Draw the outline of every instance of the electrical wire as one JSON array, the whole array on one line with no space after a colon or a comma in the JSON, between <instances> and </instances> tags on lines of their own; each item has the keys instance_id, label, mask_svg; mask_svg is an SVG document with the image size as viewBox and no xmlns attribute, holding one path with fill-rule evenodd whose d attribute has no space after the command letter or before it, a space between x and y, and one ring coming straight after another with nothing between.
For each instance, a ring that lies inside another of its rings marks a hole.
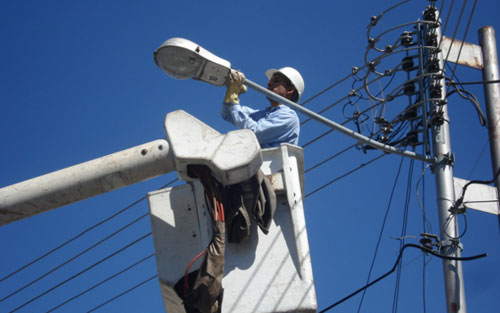
<instances>
[{"instance_id":1,"label":"electrical wire","mask_svg":"<svg viewBox=\"0 0 500 313\"><path fill-rule=\"evenodd\" d=\"M112 279L118 276L135 267L156 255L155 254L154 252L131 265L108 277L89 288L68 299L47 311L46 313L49 313L54 311L61 307L78 298Z\"/></svg>"},{"instance_id":2,"label":"electrical wire","mask_svg":"<svg viewBox=\"0 0 500 313\"><path fill-rule=\"evenodd\" d=\"M73 261L84 254L88 252L119 233L129 227L136 223L145 217L149 215L149 211L148 213L144 214L111 234L107 236L103 239L97 242L88 248L77 254L60 264L56 266L47 272L38 277L27 284L6 296L0 300L2 302L20 292L37 282L44 278L53 273L67 264Z\"/></svg>"},{"instance_id":3,"label":"electrical wire","mask_svg":"<svg viewBox=\"0 0 500 313\"><path fill-rule=\"evenodd\" d=\"M474 14L476 5L478 0L474 0L474 1L466 27L462 41L457 56L456 62L452 71L452 73L451 77L453 77L457 68L460 57L465 40ZM460 16L456 29L458 29L458 25L460 22L461 17L466 5L467 1L464 1L464 5L460 14ZM448 52L449 53L450 53L452 44L453 44L453 39L454 41L456 31L455 30L452 41L450 44L450 48ZM447 62L447 58L446 57L445 62ZM444 67L443 70L444 72Z\"/></svg>"},{"instance_id":4,"label":"electrical wire","mask_svg":"<svg viewBox=\"0 0 500 313\"><path fill-rule=\"evenodd\" d=\"M303 106L311 101L316 98L325 93L336 86L348 79L354 75L355 75L355 71L352 72L352 73L339 80L321 91L317 93L311 97L301 103L302 107ZM358 69L357 70L357 71L362 69L367 66L366 63L365 65Z\"/></svg>"},{"instance_id":5,"label":"electrical wire","mask_svg":"<svg viewBox=\"0 0 500 313\"><path fill-rule=\"evenodd\" d=\"M442 255L428 248L414 244L409 243L404 245L400 251L395 263L391 270L380 276L376 279L357 290L345 297L331 305L320 311L319 313L323 313L328 311L338 305L344 302L357 294L382 280L394 272L396 268L399 263L404 251L408 248L416 248L421 250L425 253L431 254L439 258L447 260L464 261L470 261L485 257L488 255L485 253L470 257L454 257Z\"/></svg>"},{"instance_id":6,"label":"electrical wire","mask_svg":"<svg viewBox=\"0 0 500 313\"><path fill-rule=\"evenodd\" d=\"M69 239L58 246L49 251L37 258L24 265L5 276L0 279L0 283L1 282L9 278L41 260L46 257L70 243L74 241L90 231L103 224L111 220L146 199L146 195L125 207L117 212L86 229L81 232L75 236ZM158 189L162 189L172 184L179 180L176 178ZM1 303L4 300L0 300Z\"/></svg>"},{"instance_id":7,"label":"electrical wire","mask_svg":"<svg viewBox=\"0 0 500 313\"><path fill-rule=\"evenodd\" d=\"M500 80L489 80L487 81L480 81L462 82L458 82L450 81L449 84L452 85L476 85L493 84L500 83Z\"/></svg>"},{"instance_id":8,"label":"electrical wire","mask_svg":"<svg viewBox=\"0 0 500 313\"><path fill-rule=\"evenodd\" d=\"M402 156L396 175L392 189L390 195L387 207L384 216L378 238L375 248L374 255L373 255L368 274L366 284L369 283L374 266L378 253L383 234L392 203L393 198L397 184L401 171L404 159ZM358 307L358 313L362 310L361 309L367 289L364 289Z\"/></svg>"},{"instance_id":9,"label":"electrical wire","mask_svg":"<svg viewBox=\"0 0 500 313\"><path fill-rule=\"evenodd\" d=\"M158 275L156 274L136 285L123 292L116 296L97 306L86 312L89 313L95 311L100 308L114 301L124 295L134 290L152 280L158 277Z\"/></svg>"},{"instance_id":10,"label":"electrical wire","mask_svg":"<svg viewBox=\"0 0 500 313\"><path fill-rule=\"evenodd\" d=\"M46 295L51 292L70 281L81 275L100 264L125 250L151 235L152 235L152 231L146 234L126 245L114 252L103 258L97 262L80 271L69 278L62 281L45 291L25 302L8 313L15 312L36 300Z\"/></svg>"},{"instance_id":11,"label":"electrical wire","mask_svg":"<svg viewBox=\"0 0 500 313\"><path fill-rule=\"evenodd\" d=\"M411 158L409 169L407 184L406 196L404 210L401 233L400 247L400 251L404 245L407 232L408 216L410 200L411 192L411 183L413 176L413 172L415 160ZM397 309L399 297L400 284L402 269L402 256L397 267L396 281L394 290L393 301L393 313L397 313Z\"/></svg>"},{"instance_id":12,"label":"electrical wire","mask_svg":"<svg viewBox=\"0 0 500 313\"><path fill-rule=\"evenodd\" d=\"M357 146L357 143L347 147L339 152L318 163L315 165L304 171L304 173L306 173L312 170L337 157L353 148Z\"/></svg>"},{"instance_id":13,"label":"electrical wire","mask_svg":"<svg viewBox=\"0 0 500 313\"><path fill-rule=\"evenodd\" d=\"M353 169L342 175L317 188L311 192L307 194L306 194L304 198L306 198L321 190L335 182L343 178L372 163L376 161L386 155L385 153L384 153L365 163L363 163L359 166L357 168Z\"/></svg>"},{"instance_id":14,"label":"electrical wire","mask_svg":"<svg viewBox=\"0 0 500 313\"><path fill-rule=\"evenodd\" d=\"M454 205L455 208L459 208L463 203L466 191L468 187L472 184L485 184L487 185L493 183L499 177L500 173L500 168L499 168L494 176L491 180L483 181L485 180L473 180L466 183L462 189L461 197L457 200L456 201Z\"/></svg>"}]
</instances>

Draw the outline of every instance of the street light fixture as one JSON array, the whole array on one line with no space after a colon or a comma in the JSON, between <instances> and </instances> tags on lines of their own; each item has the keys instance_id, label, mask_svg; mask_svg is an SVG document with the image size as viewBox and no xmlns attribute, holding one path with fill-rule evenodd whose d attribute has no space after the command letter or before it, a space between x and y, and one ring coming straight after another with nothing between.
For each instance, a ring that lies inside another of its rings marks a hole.
<instances>
[{"instance_id":1,"label":"street light fixture","mask_svg":"<svg viewBox=\"0 0 500 313\"><path fill-rule=\"evenodd\" d=\"M156 64L168 75L178 79L193 79L200 80L218 86L224 85L231 70L231 66L230 62L215 55L193 42L183 38L171 38L163 43L154 53L154 59Z\"/></svg>"}]
</instances>

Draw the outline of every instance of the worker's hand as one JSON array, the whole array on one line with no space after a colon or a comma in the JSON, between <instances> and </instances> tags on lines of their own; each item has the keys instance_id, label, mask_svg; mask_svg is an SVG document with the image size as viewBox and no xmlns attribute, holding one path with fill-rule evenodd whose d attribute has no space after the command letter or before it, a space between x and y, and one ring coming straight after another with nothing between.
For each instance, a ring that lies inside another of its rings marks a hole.
<instances>
[{"instance_id":1,"label":"worker's hand","mask_svg":"<svg viewBox=\"0 0 500 313\"><path fill-rule=\"evenodd\" d=\"M224 99L224 103L229 104L239 104L239 94L246 92L247 88L244 84L245 79L245 75L241 72L235 70L231 70L231 71L226 82L227 90Z\"/></svg>"}]
</instances>

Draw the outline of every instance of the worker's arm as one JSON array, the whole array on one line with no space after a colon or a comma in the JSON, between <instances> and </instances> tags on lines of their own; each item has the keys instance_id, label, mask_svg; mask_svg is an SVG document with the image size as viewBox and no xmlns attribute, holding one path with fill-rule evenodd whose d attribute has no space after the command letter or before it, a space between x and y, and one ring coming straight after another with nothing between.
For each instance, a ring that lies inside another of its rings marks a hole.
<instances>
[{"instance_id":1,"label":"worker's arm","mask_svg":"<svg viewBox=\"0 0 500 313\"><path fill-rule=\"evenodd\" d=\"M296 113L287 107L278 107L267 112L263 111L248 110L249 108L238 104L234 104L227 107L227 116L231 118L233 124L239 128L249 129L253 131L263 148L278 145L282 142L286 142L298 145L299 128L300 129L299 121Z\"/></svg>"}]
</instances>

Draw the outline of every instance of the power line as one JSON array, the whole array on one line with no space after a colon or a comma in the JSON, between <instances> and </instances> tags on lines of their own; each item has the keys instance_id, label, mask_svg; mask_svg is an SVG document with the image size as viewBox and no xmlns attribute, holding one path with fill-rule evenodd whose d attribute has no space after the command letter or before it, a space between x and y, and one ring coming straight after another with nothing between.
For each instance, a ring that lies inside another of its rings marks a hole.
<instances>
[{"instance_id":1,"label":"power line","mask_svg":"<svg viewBox=\"0 0 500 313\"><path fill-rule=\"evenodd\" d=\"M346 152L351 149L358 145L356 144L358 143L351 145L339 152L318 163L315 165L304 171L304 173L306 173L312 170L329 161L330 161L335 158Z\"/></svg>"},{"instance_id":2,"label":"power line","mask_svg":"<svg viewBox=\"0 0 500 313\"><path fill-rule=\"evenodd\" d=\"M450 80L449 85L470 85L491 84L500 83L500 80L489 80L487 81L480 81L462 82L457 82L451 81Z\"/></svg>"},{"instance_id":3,"label":"power line","mask_svg":"<svg viewBox=\"0 0 500 313\"><path fill-rule=\"evenodd\" d=\"M101 285L114 278L122 274L138 265L156 255L153 253L148 256L145 257L131 265L112 275L103 280L89 288L83 291L67 300L52 308L48 311L46 313L52 312L53 311L80 297Z\"/></svg>"},{"instance_id":4,"label":"power line","mask_svg":"<svg viewBox=\"0 0 500 313\"><path fill-rule=\"evenodd\" d=\"M442 259L460 261L470 261L485 257L488 255L485 253L470 257L453 257L439 254L431 249L414 244L409 243L404 245L400 251L395 263L391 270L390 270L373 281L369 283L347 296L343 298L335 303L320 311L319 313L323 313L328 311L334 307L344 302L357 294L382 280L394 272L396 268L399 263L404 251L408 248L415 248L419 249L423 252L431 254Z\"/></svg>"},{"instance_id":5,"label":"power line","mask_svg":"<svg viewBox=\"0 0 500 313\"><path fill-rule=\"evenodd\" d=\"M333 88L346 80L355 74L354 70L352 73L339 80L328 87L324 89L318 93L309 98L300 104L303 105L303 106L309 102L323 94L329 90ZM365 65L360 68L357 70L362 69L368 65Z\"/></svg>"},{"instance_id":6,"label":"power line","mask_svg":"<svg viewBox=\"0 0 500 313\"><path fill-rule=\"evenodd\" d=\"M116 217L146 199L146 195L127 206L117 212L88 228L84 230L80 233L73 237L39 257L24 265L7 275L0 279L0 283L1 282L9 278L23 270L39 261L65 246L70 243L74 241L90 231ZM160 189L164 188L172 184L178 180L178 177L165 185L159 188ZM4 301L2 299L0 302Z\"/></svg>"},{"instance_id":7,"label":"power line","mask_svg":"<svg viewBox=\"0 0 500 313\"><path fill-rule=\"evenodd\" d=\"M306 198L323 189L333 183L349 175L366 166L372 163L386 155L385 153L384 153L367 162L362 164L356 168L351 170L344 174L338 177L319 187L311 192L307 194L306 194L304 198Z\"/></svg>"},{"instance_id":8,"label":"power line","mask_svg":"<svg viewBox=\"0 0 500 313\"><path fill-rule=\"evenodd\" d=\"M468 22L467 23L463 38L461 43L457 57L457 61L454 66L451 77L453 77L458 65L458 61L460 57L462 50L472 19L475 9L478 0L474 0L474 1L469 18ZM464 5L460 14L460 16L456 29L458 29L458 28L462 14L465 9L465 8L467 1L464 1ZM453 42L453 40L450 44L450 48L452 46ZM455 37L455 30L452 41ZM451 49L447 52L450 53ZM444 72L444 67L443 70Z\"/></svg>"},{"instance_id":9,"label":"power line","mask_svg":"<svg viewBox=\"0 0 500 313\"><path fill-rule=\"evenodd\" d=\"M401 172L402 166L405 157L401 157L400 165L399 166L395 179L390 195L389 200L383 220L376 245L374 253L368 274L366 284L369 283L374 266L380 245L382 237L385 227L387 219L391 206L393 198L399 177ZM358 313L360 312L364 299L366 292L366 288L363 292L358 308Z\"/></svg>"},{"instance_id":10,"label":"power line","mask_svg":"<svg viewBox=\"0 0 500 313\"><path fill-rule=\"evenodd\" d=\"M158 277L158 275L156 274L129 289L114 297L99 305L88 311L86 312L89 313L95 311L105 305L113 301L130 292L141 286L154 279Z\"/></svg>"},{"instance_id":11,"label":"power line","mask_svg":"<svg viewBox=\"0 0 500 313\"><path fill-rule=\"evenodd\" d=\"M59 283L47 290L25 302L10 312L11 313L15 312L27 305L40 298L51 292L61 286L86 272L107 260L116 255L122 252L128 248L136 244L147 237L153 234L150 232L128 244L116 251L84 269L76 274L65 280Z\"/></svg>"},{"instance_id":12,"label":"power line","mask_svg":"<svg viewBox=\"0 0 500 313\"><path fill-rule=\"evenodd\" d=\"M73 261L79 257L93 249L122 231L127 228L131 226L143 218L149 215L149 211L148 213L144 214L111 234L107 236L103 239L94 244L88 248L79 253L50 270L44 274L33 280L27 284L6 296L0 300L2 302L37 282L42 279L46 277L57 270L61 268L65 265Z\"/></svg>"},{"instance_id":13,"label":"power line","mask_svg":"<svg viewBox=\"0 0 500 313\"><path fill-rule=\"evenodd\" d=\"M409 208L411 193L411 183L413 176L414 162L413 158L410 162L409 173L407 182L407 186L405 204L403 218L401 233L400 250L404 245L404 243L407 232L408 216ZM400 283L402 270L402 257L397 267L397 274L395 287L393 299L393 312L397 313L398 302L399 298Z\"/></svg>"}]
</instances>

